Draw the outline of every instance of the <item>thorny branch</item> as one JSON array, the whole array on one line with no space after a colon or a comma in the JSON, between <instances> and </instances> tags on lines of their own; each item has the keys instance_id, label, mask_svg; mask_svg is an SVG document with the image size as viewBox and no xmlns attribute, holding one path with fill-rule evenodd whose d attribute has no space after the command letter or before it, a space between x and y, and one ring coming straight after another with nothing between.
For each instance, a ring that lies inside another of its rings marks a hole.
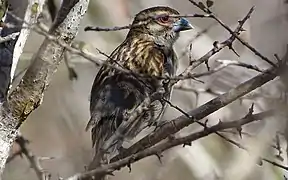
<instances>
[{"instance_id":1,"label":"thorny branch","mask_svg":"<svg viewBox=\"0 0 288 180\"><path fill-rule=\"evenodd\" d=\"M228 138L218 131L217 131L214 133L226 141L239 148L244 150L248 152L248 149L239 143L238 143L233 140ZM286 170L288 170L288 167L286 167L282 165L267 159L267 158L258 157L260 161L264 161L268 163ZM182 113L184 115L189 118L189 115L183 110L177 106L173 105L170 101L166 102L172 107L176 109ZM279 154L275 156L281 160L280 151L281 153L281 148L279 142L279 138L277 134L276 139L276 149L279 150ZM246 114L244 118L248 118L253 115L254 109L254 104L252 104L252 105L249 109L248 113ZM241 138L243 133L242 130L242 126L235 127L238 132L238 134ZM207 124L205 120L205 123L203 123L199 121L195 122L197 123L203 127L205 129L207 129L208 128L206 124ZM271 116L274 115L275 115L276 111L274 110L269 110L271 111L267 111L267 113L269 112ZM187 144L182 145L184 146L187 145L191 145L191 142ZM222 123L220 120L219 123ZM222 132L224 131L226 130L222 130Z\"/></svg>"},{"instance_id":2,"label":"thorny branch","mask_svg":"<svg viewBox=\"0 0 288 180\"><path fill-rule=\"evenodd\" d=\"M129 29L133 26L130 24L129 25L123 26L115 26L111 28L107 27L102 27L88 26L84 28L84 31L107 31L105 32L110 31L116 31ZM198 17L204 18L205 17L210 18L210 15L208 14L190 14L188 15L176 15L172 16L172 14L170 17ZM151 18L157 18L157 16L153 17Z\"/></svg>"},{"instance_id":3,"label":"thorny branch","mask_svg":"<svg viewBox=\"0 0 288 180\"><path fill-rule=\"evenodd\" d=\"M264 112L243 117L243 119L226 122L221 122L213 126L205 128L201 131L193 133L190 135L173 139L146 149L140 152L131 155L118 161L114 162L91 171L80 174L76 174L76 175L69 178L67 179L70 180L79 180L96 175L97 174L105 174L110 173L121 168L126 166L148 156L156 155L166 150L167 149L183 144L190 144L191 142L207 136L218 131L226 129L235 128L258 120L262 120L273 115L270 110L266 112Z\"/></svg>"},{"instance_id":4,"label":"thorny branch","mask_svg":"<svg viewBox=\"0 0 288 180\"><path fill-rule=\"evenodd\" d=\"M275 78L279 72L279 68L270 68L263 73L249 80L235 88L203 105L196 109L189 112L190 118L184 117L186 116L181 116L171 121L155 132L147 136L128 149L126 152L122 152L119 156L112 159L112 162L120 158L127 157L127 155L136 153L144 149L148 148L157 143L171 134L178 132L179 130L192 123L203 118L213 112L225 106L240 97L261 86L267 82ZM242 31L242 27L245 21L247 21L255 8L251 8L247 15L240 21L238 26L230 38L224 44L228 42L231 46L227 46L232 48L232 42L235 40L237 32ZM182 74L188 73L193 69L209 59L214 53L214 48L217 50L219 46L214 46L213 50L210 51L200 59L204 59L203 60L188 67ZM206 56L208 56L208 58L202 58Z\"/></svg>"},{"instance_id":5,"label":"thorny branch","mask_svg":"<svg viewBox=\"0 0 288 180\"><path fill-rule=\"evenodd\" d=\"M264 71L260 69L256 66L255 66L248 64L233 60L217 60L215 61L220 63L221 64L213 69L209 70L209 71L197 74L195 74L194 73L193 78L195 78L211 75L229 66L236 66L243 67L249 69L254 70L258 72L262 72ZM190 77L189 74L188 76L184 76L186 77Z\"/></svg>"},{"instance_id":6,"label":"thorny branch","mask_svg":"<svg viewBox=\"0 0 288 180\"><path fill-rule=\"evenodd\" d=\"M204 12L210 15L210 17L217 21L218 23L228 31L230 32L233 37L240 41L243 45L253 52L256 56L258 56L265 61L271 65L275 67L276 65L268 58L263 55L257 50L253 47L247 42L240 37L239 37L238 33L232 30L223 22L213 13L207 8L204 6L199 5L199 3L198 3L193 0L189 0L192 4L200 9ZM239 21L239 25L240 24L243 22ZM255 7L251 8L254 9L254 8Z\"/></svg>"},{"instance_id":7,"label":"thorny branch","mask_svg":"<svg viewBox=\"0 0 288 180\"><path fill-rule=\"evenodd\" d=\"M208 61L211 57L226 47L228 47L231 49L233 49L232 45L233 41L234 43L235 37L233 34L231 37L224 41L220 43L216 42L213 43L214 47L208 52L203 56L197 60L196 61L192 61L192 64L185 69L179 76L181 76L185 77L190 75L192 70L193 70L201 64L205 62L207 66L207 67L209 71ZM245 17L240 21L239 20L239 24L233 33L238 34L242 31L243 31L243 28L242 28L245 22L249 19L251 15L254 10L254 8L251 8ZM175 81L174 84L178 81Z\"/></svg>"},{"instance_id":8,"label":"thorny branch","mask_svg":"<svg viewBox=\"0 0 288 180\"><path fill-rule=\"evenodd\" d=\"M0 154L0 174L2 174L12 143L15 139L21 124L28 116L32 112L40 105L43 97L44 91L50 82L52 74L56 71L64 48L46 39L45 39L33 59L31 65L28 69L17 87L11 92L7 101L5 97L5 103L1 102L1 128L0 139L1 143ZM49 32L57 38L65 40L68 45L76 35L80 21L86 11L89 1L90 0L64 0L55 22ZM15 69L24 44L29 33L25 33L25 40L19 41L19 45L15 48L11 45L12 50L9 49L9 54L13 53L13 64L7 61L5 67L11 69L11 77L14 77L14 69ZM27 9L26 14L29 18L23 21L32 22L37 19L38 14L41 12L43 1L34 1L30 0ZM7 12L11 21L7 21L7 23L14 23L14 26L20 28L18 24L22 24L23 20L19 21L13 17L17 16ZM27 30L22 28L20 35L22 35L22 30ZM8 94L5 90L5 96ZM13 51L17 51L17 55ZM10 60L5 58L2 60ZM18 10L20 9L16 8L14 9Z\"/></svg>"},{"instance_id":9,"label":"thorny branch","mask_svg":"<svg viewBox=\"0 0 288 180\"><path fill-rule=\"evenodd\" d=\"M199 107L187 113L190 118L188 118L184 115L177 118L164 125L153 133L145 137L125 151L121 153L116 157L111 160L111 162L114 162L125 157L129 156L130 154L134 154L147 148L148 148L166 138L170 135L175 133L198 120L200 120L205 117L221 108L225 106L255 89L272 80L277 76L279 72L279 68L270 68L263 73L241 84L235 88L225 93Z\"/></svg>"},{"instance_id":10,"label":"thorny branch","mask_svg":"<svg viewBox=\"0 0 288 180\"><path fill-rule=\"evenodd\" d=\"M262 72L259 68L256 68L250 65L249 66L243 63L242 65L240 62L227 61L226 59L226 61L222 61L222 65L218 67L213 70L206 73L200 74L199 76L209 75L218 71L230 65L234 65L243 66L247 68L249 67L249 68ZM196 77L198 76L196 74L190 75L190 70L183 73L183 74L177 77L177 78L183 79L187 78ZM242 24L240 23L239 22L239 27L237 27L235 31L240 31L244 23L250 16L253 10L252 8L245 17ZM213 55L221 50L221 48L217 50L218 47L214 46L214 48L209 52L213 52L208 56L204 57L208 59L205 60L209 61L207 60ZM232 43L235 39L232 35L231 38L228 39L228 43L223 45L222 49L226 46ZM143 107L147 107L144 102L149 101L150 103L151 99L150 96L143 101ZM111 144L111 142L114 138L115 140L114 135L112 139L110 138L106 144ZM187 72L187 75L185 76L182 75ZM173 77L171 78L170 76L169 80L174 79ZM198 64L199 66L202 62ZM191 67L189 66L187 69L188 69ZM139 106L142 107L142 104ZM197 67L196 65L194 68ZM177 81L173 82L176 83ZM140 109L143 110L143 108ZM116 132L116 134L115 137L117 134ZM231 44L230 46L232 46ZM191 66L193 66L192 64ZM180 79L176 79L178 80ZM121 129L120 127L119 129Z\"/></svg>"},{"instance_id":11,"label":"thorny branch","mask_svg":"<svg viewBox=\"0 0 288 180\"><path fill-rule=\"evenodd\" d=\"M25 155L25 156L29 162L29 163L31 167L35 172L39 180L49 180L50 178L50 174L46 172L45 171L42 167L40 162L41 158L37 157L28 149L27 144L30 142L27 140L22 136L17 136L16 140L15 141L19 146L20 147L19 151L18 151L13 154L7 159L7 164L17 156L19 155L22 156L22 154Z\"/></svg>"}]
</instances>

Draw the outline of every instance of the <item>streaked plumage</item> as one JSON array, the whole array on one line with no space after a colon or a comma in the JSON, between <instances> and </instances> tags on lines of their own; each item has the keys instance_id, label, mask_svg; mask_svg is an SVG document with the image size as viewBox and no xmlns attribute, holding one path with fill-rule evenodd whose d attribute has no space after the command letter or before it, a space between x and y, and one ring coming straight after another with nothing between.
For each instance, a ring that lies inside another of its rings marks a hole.
<instances>
[{"instance_id":1,"label":"streaked plumage","mask_svg":"<svg viewBox=\"0 0 288 180\"><path fill-rule=\"evenodd\" d=\"M121 134L122 138L117 139L117 142L104 151L108 155L104 155L103 145L115 132L122 122L127 120L129 116L145 98L157 90L158 87L162 86L162 81L150 78L144 78L112 69L104 65L102 66L95 79L91 90L90 109L91 118L86 129L92 128L92 140L95 147L95 156L92 164L92 168L99 165L101 160L111 158L115 155L125 139L129 139L133 138L147 125L159 120L163 112L165 105L159 101L154 101L150 109L144 112L126 129L124 134ZM154 7L139 12L135 17L130 30L124 42L115 49L108 60L113 65L128 69L134 73L138 73L156 76L161 76L165 75L174 76L177 68L177 58L173 49L173 45L182 30L191 29L191 25L184 18L173 18L168 16L180 14L175 10L168 7ZM171 92L171 88L166 88L167 92L165 92L164 98L169 99Z\"/></svg>"}]
</instances>

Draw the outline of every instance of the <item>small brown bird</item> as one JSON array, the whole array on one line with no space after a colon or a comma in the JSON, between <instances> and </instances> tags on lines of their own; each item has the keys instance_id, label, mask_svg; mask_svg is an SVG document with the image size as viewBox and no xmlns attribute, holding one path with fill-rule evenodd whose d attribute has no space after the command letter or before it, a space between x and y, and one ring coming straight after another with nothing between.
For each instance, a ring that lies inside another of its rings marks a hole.
<instances>
[{"instance_id":1,"label":"small brown bird","mask_svg":"<svg viewBox=\"0 0 288 180\"><path fill-rule=\"evenodd\" d=\"M135 17L129 32L124 42L115 49L110 56L107 61L112 64L132 71L134 73L126 73L103 65L95 78L91 92L90 107L91 118L86 128L86 130L92 127L92 141L95 148L95 155L93 161L90 165L89 169L97 167L104 161L111 158L116 155L124 140L133 138L146 126L160 119L164 109L165 103L158 101L152 102L150 108L143 111L131 124L127 125L125 130L118 136L116 140L108 141L115 133L122 123L128 120L129 116L141 103L145 98L151 96L162 84L162 80L154 78L147 78L134 75L138 73L154 76L163 76L165 75L174 76L177 68L177 58L172 46L179 36L180 31L192 29L191 25L186 19L177 17L179 12L169 7L152 7L139 12ZM167 92L164 93L164 98L169 100L171 92L171 88L164 88Z\"/></svg>"}]
</instances>

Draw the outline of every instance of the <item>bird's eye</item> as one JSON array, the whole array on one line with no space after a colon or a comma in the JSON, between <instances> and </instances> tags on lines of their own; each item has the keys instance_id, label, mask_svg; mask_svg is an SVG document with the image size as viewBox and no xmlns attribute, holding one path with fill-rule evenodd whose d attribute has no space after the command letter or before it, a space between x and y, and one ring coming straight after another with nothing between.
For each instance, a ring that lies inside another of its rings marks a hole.
<instances>
[{"instance_id":1,"label":"bird's eye","mask_svg":"<svg viewBox=\"0 0 288 180\"><path fill-rule=\"evenodd\" d=\"M169 16L162 16L157 19L162 23L166 23L169 22Z\"/></svg>"}]
</instances>

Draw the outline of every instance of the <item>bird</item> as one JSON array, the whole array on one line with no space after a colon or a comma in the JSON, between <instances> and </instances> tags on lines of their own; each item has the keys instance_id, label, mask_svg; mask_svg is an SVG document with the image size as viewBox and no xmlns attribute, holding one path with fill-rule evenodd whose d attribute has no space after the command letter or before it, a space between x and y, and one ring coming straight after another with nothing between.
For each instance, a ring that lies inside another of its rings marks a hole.
<instances>
[{"instance_id":1,"label":"bird","mask_svg":"<svg viewBox=\"0 0 288 180\"><path fill-rule=\"evenodd\" d=\"M143 10L136 14L125 40L107 57L107 62L103 64L96 76L93 83L90 95L90 119L86 127L86 132L91 128L92 143L95 150L94 158L90 164L88 169L92 169L97 167L104 163L109 163L109 160L119 153L122 147L124 140L132 139L146 127L159 121L166 106L165 102L158 100L152 101L147 110L147 108L140 112L135 119L127 124L128 120L131 115L141 104L145 99L150 97L160 88L164 89L163 98L170 99L172 88L160 78L155 78L166 76L173 77L176 73L178 65L178 59L173 47L174 44L178 38L181 31L193 29L193 27L186 18L180 17L180 13L176 10L170 7L164 6L155 6ZM118 69L121 68L129 71L122 71ZM121 126L126 128L118 131ZM117 67L112 69L111 66Z\"/></svg>"}]
</instances>

